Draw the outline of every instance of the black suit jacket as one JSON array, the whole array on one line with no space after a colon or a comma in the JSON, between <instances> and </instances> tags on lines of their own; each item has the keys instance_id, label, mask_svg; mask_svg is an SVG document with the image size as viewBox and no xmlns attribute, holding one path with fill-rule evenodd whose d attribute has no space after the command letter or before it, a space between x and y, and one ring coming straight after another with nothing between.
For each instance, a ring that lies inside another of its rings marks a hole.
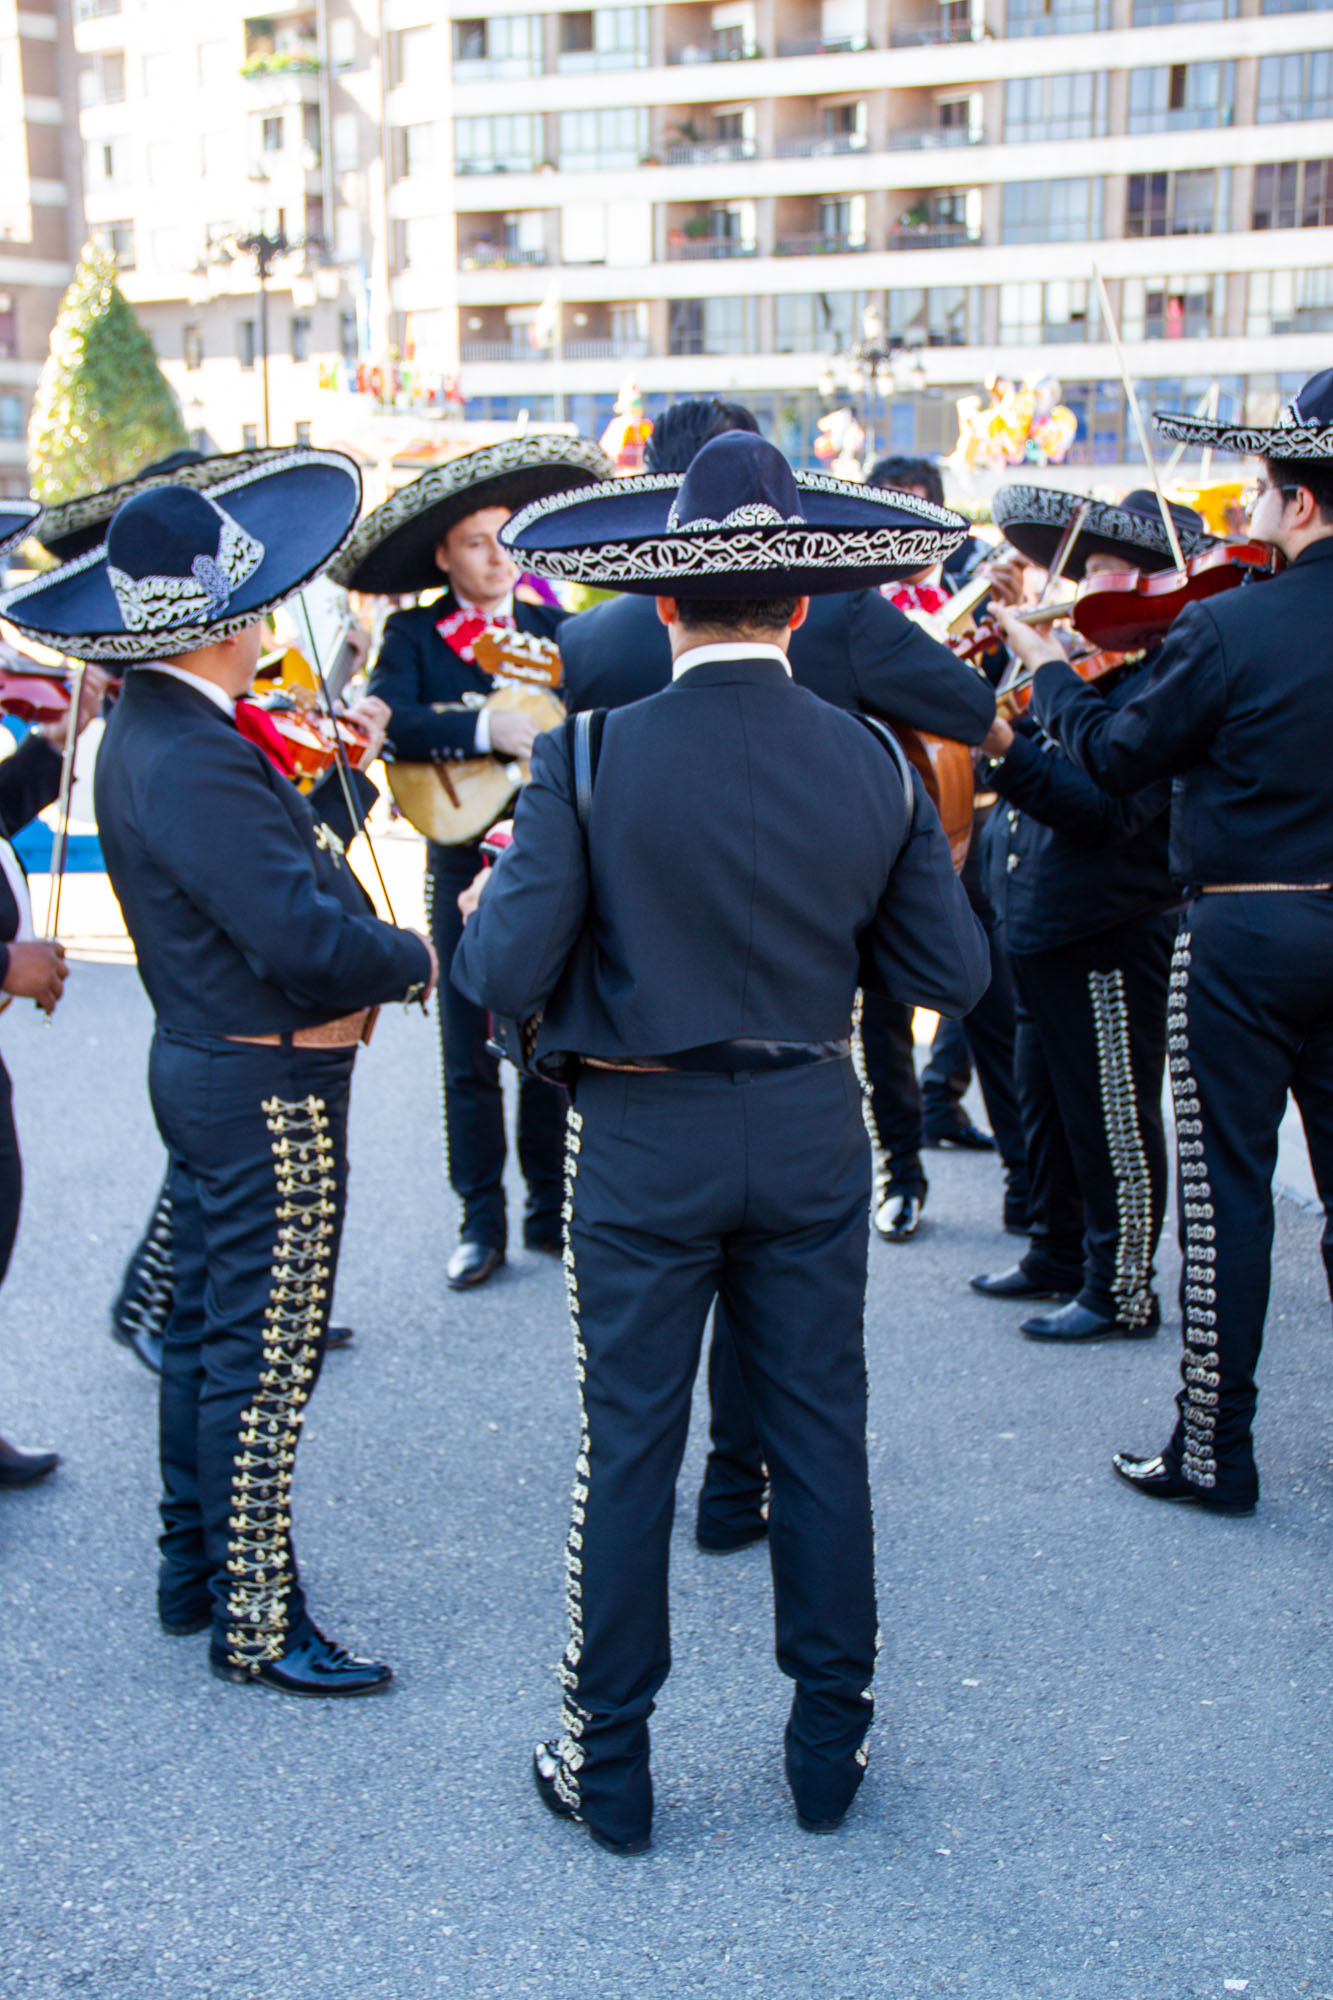
<instances>
[{"instance_id":1,"label":"black suit jacket","mask_svg":"<svg viewBox=\"0 0 1333 2000\"><path fill-rule=\"evenodd\" d=\"M1171 872L1182 884L1333 881L1333 539L1309 546L1281 575L1234 590L1182 612L1124 706L1111 706L1061 661L1041 666L1034 682L1033 711L1101 787L1119 798L1162 779L1174 778L1171 811Z\"/></svg>"},{"instance_id":2,"label":"black suit jacket","mask_svg":"<svg viewBox=\"0 0 1333 2000\"><path fill-rule=\"evenodd\" d=\"M384 700L393 713L388 739L395 755L409 762L475 756L476 708L496 688L493 678L463 659L439 636L436 625L458 607L450 591L433 604L393 612L386 622L377 658L369 682L369 692ZM518 630L554 639L567 616L566 612L516 599L514 613ZM437 704L459 704L474 696L472 707L438 710Z\"/></svg>"},{"instance_id":3,"label":"black suit jacket","mask_svg":"<svg viewBox=\"0 0 1333 2000\"><path fill-rule=\"evenodd\" d=\"M41 735L33 730L9 757L0 760L0 835L8 839L18 833L58 795L62 761L59 752ZM20 912L6 876L0 871L0 947L0 982L8 972L8 944L16 937Z\"/></svg>"},{"instance_id":4,"label":"black suit jacket","mask_svg":"<svg viewBox=\"0 0 1333 2000\"><path fill-rule=\"evenodd\" d=\"M994 697L984 678L924 632L876 590L811 597L807 621L792 635L789 656L794 680L837 707L882 716L970 744L980 743L994 717ZM671 647L652 598L624 595L570 618L560 632L567 707L571 710L621 706L664 688L671 680Z\"/></svg>"},{"instance_id":5,"label":"black suit jacket","mask_svg":"<svg viewBox=\"0 0 1333 2000\"><path fill-rule=\"evenodd\" d=\"M871 732L796 685L778 662L761 658L702 663L659 694L609 714L602 739L586 843L574 807L566 731L539 740L530 784L518 802L513 845L502 857L454 958L454 981L474 1002L518 1019L545 1008L538 1053L573 1052L610 1059L645 1058L736 1037L822 1042L848 1035L859 984L960 1016L982 995L990 973L985 939L954 874L937 815L917 786L913 832L897 763Z\"/></svg>"},{"instance_id":6,"label":"black suit jacket","mask_svg":"<svg viewBox=\"0 0 1333 2000\"><path fill-rule=\"evenodd\" d=\"M371 1005L411 996L428 978L429 958L422 939L379 921L341 852L302 795L205 695L148 667L130 671L101 743L95 778L96 815L108 872L136 949L139 971L161 1025L212 1034L266 1034L315 1025Z\"/></svg>"}]
</instances>

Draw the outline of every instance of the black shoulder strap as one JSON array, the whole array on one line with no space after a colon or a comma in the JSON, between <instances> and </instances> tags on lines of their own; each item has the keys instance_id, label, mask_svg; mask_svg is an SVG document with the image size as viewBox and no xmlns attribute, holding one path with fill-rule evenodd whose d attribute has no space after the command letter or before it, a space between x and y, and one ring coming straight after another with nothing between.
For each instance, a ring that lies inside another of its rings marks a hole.
<instances>
[{"instance_id":1,"label":"black shoulder strap","mask_svg":"<svg viewBox=\"0 0 1333 2000\"><path fill-rule=\"evenodd\" d=\"M907 813L906 834L910 836L914 826L916 797L912 776L912 767L898 739L889 726L877 718L862 712L857 712L857 717L883 744L890 754L897 767L903 783Z\"/></svg>"},{"instance_id":2,"label":"black shoulder strap","mask_svg":"<svg viewBox=\"0 0 1333 2000\"><path fill-rule=\"evenodd\" d=\"M581 828L586 836L590 820L594 784L606 714L604 709L580 711L573 719L572 756L576 813Z\"/></svg>"}]
</instances>

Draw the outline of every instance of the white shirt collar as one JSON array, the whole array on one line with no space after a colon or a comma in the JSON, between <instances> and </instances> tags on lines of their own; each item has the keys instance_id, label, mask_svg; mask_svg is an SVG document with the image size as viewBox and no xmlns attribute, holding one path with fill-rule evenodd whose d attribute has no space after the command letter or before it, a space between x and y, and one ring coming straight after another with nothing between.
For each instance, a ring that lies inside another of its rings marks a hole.
<instances>
[{"instance_id":1,"label":"white shirt collar","mask_svg":"<svg viewBox=\"0 0 1333 2000\"><path fill-rule=\"evenodd\" d=\"M706 663L748 660L776 661L790 677L791 671L786 651L775 645L751 642L728 642L692 647L677 656L673 663L672 676L674 680L695 667Z\"/></svg>"},{"instance_id":2,"label":"white shirt collar","mask_svg":"<svg viewBox=\"0 0 1333 2000\"><path fill-rule=\"evenodd\" d=\"M472 613L486 621L498 617L514 617L514 599L512 589L502 602L487 612L455 593L456 602L460 610Z\"/></svg>"},{"instance_id":3,"label":"white shirt collar","mask_svg":"<svg viewBox=\"0 0 1333 2000\"><path fill-rule=\"evenodd\" d=\"M235 718L236 700L215 683L178 666L165 662L155 661L146 664L150 670L177 680L207 697L231 719Z\"/></svg>"}]
</instances>

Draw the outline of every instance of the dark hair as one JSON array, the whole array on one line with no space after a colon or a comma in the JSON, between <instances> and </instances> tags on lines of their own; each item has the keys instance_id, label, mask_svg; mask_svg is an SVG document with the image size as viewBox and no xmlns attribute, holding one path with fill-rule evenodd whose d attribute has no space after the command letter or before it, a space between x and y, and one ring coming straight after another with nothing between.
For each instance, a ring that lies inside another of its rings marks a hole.
<instances>
[{"instance_id":1,"label":"dark hair","mask_svg":"<svg viewBox=\"0 0 1333 2000\"><path fill-rule=\"evenodd\" d=\"M1285 489L1304 487L1311 492L1322 522L1326 525L1333 525L1333 460L1264 460L1266 470L1273 485Z\"/></svg>"},{"instance_id":2,"label":"dark hair","mask_svg":"<svg viewBox=\"0 0 1333 2000\"><path fill-rule=\"evenodd\" d=\"M655 422L652 433L645 447L644 462L648 472L683 474L704 444L724 432L736 430L758 433L759 427L756 419L748 409L738 404L721 402L715 397L684 399L671 405Z\"/></svg>"},{"instance_id":3,"label":"dark hair","mask_svg":"<svg viewBox=\"0 0 1333 2000\"><path fill-rule=\"evenodd\" d=\"M748 628L781 631L789 625L799 599L794 596L741 600L715 599L677 596L678 620L685 629L709 628L741 631Z\"/></svg>"},{"instance_id":4,"label":"dark hair","mask_svg":"<svg viewBox=\"0 0 1333 2000\"><path fill-rule=\"evenodd\" d=\"M935 463L923 458L888 455L877 460L866 476L866 483L875 487L902 490L920 487L928 500L938 505L944 505L944 487L942 475Z\"/></svg>"}]
</instances>

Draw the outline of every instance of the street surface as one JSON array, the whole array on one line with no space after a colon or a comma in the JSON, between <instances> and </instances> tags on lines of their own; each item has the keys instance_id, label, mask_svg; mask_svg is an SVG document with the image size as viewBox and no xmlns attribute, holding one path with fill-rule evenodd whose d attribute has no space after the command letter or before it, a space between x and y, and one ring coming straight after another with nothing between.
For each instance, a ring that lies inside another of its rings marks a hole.
<instances>
[{"instance_id":1,"label":"street surface","mask_svg":"<svg viewBox=\"0 0 1333 2000\"><path fill-rule=\"evenodd\" d=\"M868 1334L883 1647L871 1773L842 1833L814 1840L796 1830L780 1762L788 1687L774 1668L766 1554L703 1559L689 1533L705 1441L697 1419L682 1478L673 1578L676 1665L655 1721L656 1847L643 1861L617 1861L541 1812L527 1772L532 1742L556 1722L566 1509L578 1424L560 1269L522 1252L484 1293L458 1300L441 1285L455 1220L442 1169L434 1024L388 1009L355 1085L351 1211L337 1305L359 1338L329 1361L306 1427L296 1494L297 1542L316 1617L338 1641L393 1662L398 1684L386 1700L303 1705L209 1678L203 1638L168 1640L154 1622L154 1390L148 1374L107 1336L107 1309L162 1172L143 1082L149 1013L131 969L78 964L53 1026L17 1002L0 1023L26 1150L27 1204L0 1337L0 1431L66 1455L47 1486L0 1496L0 1954L6 2000L473 2000L929 2000L938 1993L998 2000L1327 2000L1333 1993L1333 1710L1329 1707L1333 1387L1318 1217L1283 1200L1258 1445L1265 1494L1257 1518L1233 1523L1141 1501L1111 1477L1113 1448L1154 1449L1166 1438L1178 1356L1172 1251L1161 1274L1169 1324L1158 1340L1065 1353L1023 1342L1016 1309L976 1298L966 1277L1010 1259L993 1159L932 1154L928 1227L911 1246L873 1245Z\"/></svg>"}]
</instances>

